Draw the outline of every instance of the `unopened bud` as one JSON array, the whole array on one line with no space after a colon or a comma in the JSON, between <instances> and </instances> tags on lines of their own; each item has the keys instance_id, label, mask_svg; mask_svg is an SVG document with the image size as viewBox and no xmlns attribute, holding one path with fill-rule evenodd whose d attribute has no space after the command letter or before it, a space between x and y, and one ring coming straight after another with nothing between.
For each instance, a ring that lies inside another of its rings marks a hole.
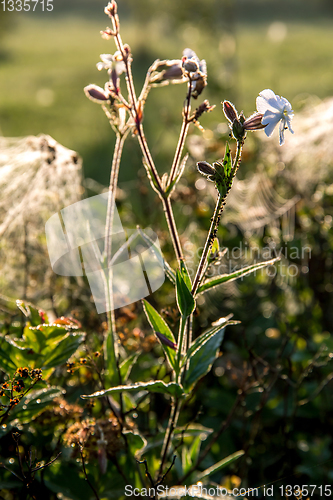
<instances>
[{"instance_id":1,"label":"unopened bud","mask_svg":"<svg viewBox=\"0 0 333 500\"><path fill-rule=\"evenodd\" d=\"M199 161L201 162L197 162L197 168L200 173L204 175L213 175L215 174L215 170L208 162L204 161Z\"/></svg>"},{"instance_id":2,"label":"unopened bud","mask_svg":"<svg viewBox=\"0 0 333 500\"><path fill-rule=\"evenodd\" d=\"M227 101L223 101L222 106L223 104L223 111L228 121L233 124L235 120L239 119L238 118L237 112L234 106L231 102Z\"/></svg>"},{"instance_id":3,"label":"unopened bud","mask_svg":"<svg viewBox=\"0 0 333 500\"><path fill-rule=\"evenodd\" d=\"M115 16L117 12L117 2L116 4L115 0L112 0L112 1L108 3L104 10L105 14L109 16L110 18Z\"/></svg>"},{"instance_id":4,"label":"unopened bud","mask_svg":"<svg viewBox=\"0 0 333 500\"><path fill-rule=\"evenodd\" d=\"M100 31L100 33L103 39L109 40L116 34L109 28L104 29L106 30Z\"/></svg>"},{"instance_id":5,"label":"unopened bud","mask_svg":"<svg viewBox=\"0 0 333 500\"><path fill-rule=\"evenodd\" d=\"M183 72L179 61L178 63L173 64L165 70L164 70L162 75L163 79L164 80L181 79L183 76Z\"/></svg>"},{"instance_id":6,"label":"unopened bud","mask_svg":"<svg viewBox=\"0 0 333 500\"><path fill-rule=\"evenodd\" d=\"M102 104L109 100L109 95L100 87L93 84L87 86L83 89L87 97L91 100L97 103Z\"/></svg>"},{"instance_id":7,"label":"unopened bud","mask_svg":"<svg viewBox=\"0 0 333 500\"><path fill-rule=\"evenodd\" d=\"M266 127L266 125L263 125L262 122L263 114L259 113L255 113L247 119L245 121L243 125L244 129L246 130L253 131L262 129Z\"/></svg>"},{"instance_id":8,"label":"unopened bud","mask_svg":"<svg viewBox=\"0 0 333 500\"><path fill-rule=\"evenodd\" d=\"M161 342L163 344L175 350L177 349L177 344L176 344L170 340L164 335L156 331L155 332L155 333L158 338Z\"/></svg>"},{"instance_id":9,"label":"unopened bud","mask_svg":"<svg viewBox=\"0 0 333 500\"><path fill-rule=\"evenodd\" d=\"M193 59L189 59L185 56L183 56L182 61L182 65L186 72L195 72L199 70L197 62Z\"/></svg>"},{"instance_id":10,"label":"unopened bud","mask_svg":"<svg viewBox=\"0 0 333 500\"><path fill-rule=\"evenodd\" d=\"M232 131L233 135L236 140L241 140L245 137L246 133L246 132L243 125L240 121L236 120L235 119L232 125Z\"/></svg>"}]
</instances>

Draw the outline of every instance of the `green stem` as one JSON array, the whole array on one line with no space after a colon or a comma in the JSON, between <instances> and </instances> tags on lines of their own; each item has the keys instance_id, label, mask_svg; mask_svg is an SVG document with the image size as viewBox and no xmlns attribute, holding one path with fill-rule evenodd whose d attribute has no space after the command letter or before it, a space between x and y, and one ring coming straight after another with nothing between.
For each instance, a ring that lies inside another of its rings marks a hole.
<instances>
[{"instance_id":1,"label":"green stem","mask_svg":"<svg viewBox=\"0 0 333 500\"><path fill-rule=\"evenodd\" d=\"M177 424L178 419L180 411L181 402L178 399L172 398L172 402L170 415L168 425L166 431L164 440L161 453L161 461L158 476L159 479L163 474L164 464L166 460L173 432Z\"/></svg>"},{"instance_id":2,"label":"green stem","mask_svg":"<svg viewBox=\"0 0 333 500\"><path fill-rule=\"evenodd\" d=\"M213 216L211 220L211 223L209 231L204 247L199 264L193 283L191 292L194 297L198 288L203 277L203 273L210 248L212 247L217 230L220 218L223 209L223 205L224 197L223 199L219 193L218 195Z\"/></svg>"},{"instance_id":3,"label":"green stem","mask_svg":"<svg viewBox=\"0 0 333 500\"><path fill-rule=\"evenodd\" d=\"M203 278L207 259L210 250L213 244L217 231L220 219L225 203L228 194L232 186L233 180L237 172L240 165L242 149L244 141L237 140L237 145L236 154L230 176L230 179L228 189L224 197L222 197L219 193L216 203L213 216L211 220L211 224L201 257L197 270L193 284L192 289L192 294L194 297Z\"/></svg>"},{"instance_id":4,"label":"green stem","mask_svg":"<svg viewBox=\"0 0 333 500\"><path fill-rule=\"evenodd\" d=\"M189 79L188 87L188 91L184 107L183 117L183 121L178 143L170 173L169 177L168 186L174 181L179 165L181 157L182 152L185 144L185 140L187 136L189 126L191 122L189 119L191 108L191 86L192 82Z\"/></svg>"},{"instance_id":5,"label":"green stem","mask_svg":"<svg viewBox=\"0 0 333 500\"><path fill-rule=\"evenodd\" d=\"M169 196L161 198L164 212L173 245L179 266L182 261L184 261L184 258L177 228L172 208L171 201Z\"/></svg>"},{"instance_id":6,"label":"green stem","mask_svg":"<svg viewBox=\"0 0 333 500\"><path fill-rule=\"evenodd\" d=\"M185 345L184 344L184 336L186 329L187 320L187 316L182 315L180 321L178 340L178 349L176 359L176 380L179 384L181 382L180 377L180 371L181 357L184 352Z\"/></svg>"}]
</instances>

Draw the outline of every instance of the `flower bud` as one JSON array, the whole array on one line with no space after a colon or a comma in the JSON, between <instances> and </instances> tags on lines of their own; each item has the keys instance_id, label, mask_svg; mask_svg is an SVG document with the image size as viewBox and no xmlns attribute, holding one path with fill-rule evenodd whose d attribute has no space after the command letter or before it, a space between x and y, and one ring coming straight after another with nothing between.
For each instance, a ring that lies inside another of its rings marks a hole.
<instances>
[{"instance_id":1,"label":"flower bud","mask_svg":"<svg viewBox=\"0 0 333 500\"><path fill-rule=\"evenodd\" d=\"M228 121L233 124L235 120L239 119L238 118L237 112L234 106L231 102L227 101L223 101L222 106L223 104L223 111Z\"/></svg>"},{"instance_id":2,"label":"flower bud","mask_svg":"<svg viewBox=\"0 0 333 500\"><path fill-rule=\"evenodd\" d=\"M167 337L159 332L155 331L155 333L158 338L161 342L163 344L175 350L177 349L177 344L176 344L168 339Z\"/></svg>"},{"instance_id":3,"label":"flower bud","mask_svg":"<svg viewBox=\"0 0 333 500\"><path fill-rule=\"evenodd\" d=\"M87 86L83 89L87 97L91 100L97 103L102 104L109 100L109 95L100 87L93 84Z\"/></svg>"},{"instance_id":4,"label":"flower bud","mask_svg":"<svg viewBox=\"0 0 333 500\"><path fill-rule=\"evenodd\" d=\"M215 175L215 170L208 162L204 161L199 161L201 162L197 162L197 168L200 173L204 175Z\"/></svg>"},{"instance_id":5,"label":"flower bud","mask_svg":"<svg viewBox=\"0 0 333 500\"><path fill-rule=\"evenodd\" d=\"M246 132L242 123L238 120L234 120L233 124L232 125L232 133L234 137L237 140L241 140L245 138Z\"/></svg>"},{"instance_id":6,"label":"flower bud","mask_svg":"<svg viewBox=\"0 0 333 500\"><path fill-rule=\"evenodd\" d=\"M116 15L117 11L117 2L116 4L115 0L112 0L112 1L108 3L104 10L105 14L109 16L110 18Z\"/></svg>"},{"instance_id":7,"label":"flower bud","mask_svg":"<svg viewBox=\"0 0 333 500\"><path fill-rule=\"evenodd\" d=\"M109 28L104 29L106 30L100 31L100 33L103 39L109 40L116 34Z\"/></svg>"},{"instance_id":8,"label":"flower bud","mask_svg":"<svg viewBox=\"0 0 333 500\"><path fill-rule=\"evenodd\" d=\"M182 61L182 65L186 72L195 72L199 70L197 62L193 59L189 59L185 56L183 56Z\"/></svg>"},{"instance_id":9,"label":"flower bud","mask_svg":"<svg viewBox=\"0 0 333 500\"><path fill-rule=\"evenodd\" d=\"M245 121L243 124L244 129L247 130L253 131L255 130L259 130L265 128L267 124L263 126L262 122L263 114L259 113L255 113L247 119Z\"/></svg>"}]
</instances>

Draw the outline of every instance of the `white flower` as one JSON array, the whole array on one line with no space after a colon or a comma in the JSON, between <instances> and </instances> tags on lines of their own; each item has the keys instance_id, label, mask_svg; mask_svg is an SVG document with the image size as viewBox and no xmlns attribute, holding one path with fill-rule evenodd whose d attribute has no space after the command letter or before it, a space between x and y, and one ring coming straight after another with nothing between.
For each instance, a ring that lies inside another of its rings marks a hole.
<instances>
[{"instance_id":1,"label":"white flower","mask_svg":"<svg viewBox=\"0 0 333 500\"><path fill-rule=\"evenodd\" d=\"M259 113L263 114L262 123L265 127L265 132L268 137L271 136L275 127L280 121L279 132L279 141L280 145L284 145L284 130L289 129L291 133L294 133L291 127L291 120L294 115L291 105L288 100L275 94L272 90L266 89L260 92L256 100L257 109Z\"/></svg>"},{"instance_id":2,"label":"white flower","mask_svg":"<svg viewBox=\"0 0 333 500\"><path fill-rule=\"evenodd\" d=\"M117 51L114 55L108 54L101 54L100 57L102 62L98 62L96 66L99 71L105 69L109 70L108 71L110 75L112 71L115 71L117 75L118 75L122 74L125 70L126 68L121 55L119 51Z\"/></svg>"}]
</instances>

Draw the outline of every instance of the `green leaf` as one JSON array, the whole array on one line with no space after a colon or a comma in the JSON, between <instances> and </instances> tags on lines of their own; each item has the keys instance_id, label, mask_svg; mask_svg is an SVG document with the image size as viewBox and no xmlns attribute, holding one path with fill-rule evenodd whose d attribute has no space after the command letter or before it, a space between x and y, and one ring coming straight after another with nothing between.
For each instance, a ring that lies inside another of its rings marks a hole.
<instances>
[{"instance_id":1,"label":"green leaf","mask_svg":"<svg viewBox=\"0 0 333 500\"><path fill-rule=\"evenodd\" d=\"M180 267L180 271L184 281L190 292L192 288L192 283L187 269L185 264L184 261L181 261Z\"/></svg>"},{"instance_id":2,"label":"green leaf","mask_svg":"<svg viewBox=\"0 0 333 500\"><path fill-rule=\"evenodd\" d=\"M224 158L223 163L219 162L216 162L212 165L215 169L215 184L216 188L219 192L222 199L226 197L232 181L231 175L232 167L232 162L229 145L230 144L226 143L226 149Z\"/></svg>"},{"instance_id":3,"label":"green leaf","mask_svg":"<svg viewBox=\"0 0 333 500\"><path fill-rule=\"evenodd\" d=\"M52 386L54 387L45 388L29 392L20 402L14 409L10 414L12 418L18 419L22 423L28 423L32 420L36 418L39 414L43 412L46 407L50 405L54 405L54 399L63 395L66 392L60 387Z\"/></svg>"},{"instance_id":4,"label":"green leaf","mask_svg":"<svg viewBox=\"0 0 333 500\"><path fill-rule=\"evenodd\" d=\"M66 333L69 335L59 342L54 349L53 352L44 359L42 369L54 368L61 365L67 361L76 351L84 339L84 334L74 334Z\"/></svg>"},{"instance_id":5,"label":"green leaf","mask_svg":"<svg viewBox=\"0 0 333 500\"><path fill-rule=\"evenodd\" d=\"M221 342L222 342L225 328L220 326L218 326L216 331L211 334L208 340L204 341L195 352L191 356L188 370L185 377L184 386L185 391L188 392L193 384L195 383L209 371L218 354Z\"/></svg>"},{"instance_id":6,"label":"green leaf","mask_svg":"<svg viewBox=\"0 0 333 500\"><path fill-rule=\"evenodd\" d=\"M195 301L185 281L182 273L177 268L176 279L176 294L177 304L180 312L184 317L188 317L193 311L195 307Z\"/></svg>"},{"instance_id":7,"label":"green leaf","mask_svg":"<svg viewBox=\"0 0 333 500\"><path fill-rule=\"evenodd\" d=\"M220 249L218 238L215 238L213 242L213 244L210 250L209 251L208 257L208 261L210 261L214 260L219 253Z\"/></svg>"},{"instance_id":8,"label":"green leaf","mask_svg":"<svg viewBox=\"0 0 333 500\"><path fill-rule=\"evenodd\" d=\"M200 335L191 345L186 354L183 360L182 365L183 365L196 353L198 349L208 341L212 336L216 335L219 331L227 326L238 324L241 322L233 320L233 321L224 318L220 318L217 325Z\"/></svg>"},{"instance_id":9,"label":"green leaf","mask_svg":"<svg viewBox=\"0 0 333 500\"><path fill-rule=\"evenodd\" d=\"M130 385L124 385L110 388L105 390L99 391L89 395L82 395L81 398L85 399L105 396L107 394L114 394L127 391L128 392L134 392L139 391L146 390L150 392L154 392L168 394L172 396L180 397L184 394L182 386L176 383L172 382L167 384L162 381L152 381L148 382L141 382Z\"/></svg>"},{"instance_id":10,"label":"green leaf","mask_svg":"<svg viewBox=\"0 0 333 500\"><path fill-rule=\"evenodd\" d=\"M12 376L18 367L22 367L29 366L33 368L37 366L37 361L41 356L37 354L29 347L22 347L12 339L7 336L0 338L0 366L2 370Z\"/></svg>"},{"instance_id":11,"label":"green leaf","mask_svg":"<svg viewBox=\"0 0 333 500\"><path fill-rule=\"evenodd\" d=\"M185 475L190 468L192 464L190 453L188 449L184 444L182 447L182 457L181 455L182 463L182 471Z\"/></svg>"},{"instance_id":12,"label":"green leaf","mask_svg":"<svg viewBox=\"0 0 333 500\"><path fill-rule=\"evenodd\" d=\"M65 391L60 387L52 387L39 389L37 390L33 390L21 399L20 403L11 410L6 421L6 426L0 428L0 437L1 437L9 432L18 424L27 424L36 418L49 406L54 404L54 398L62 396Z\"/></svg>"},{"instance_id":13,"label":"green leaf","mask_svg":"<svg viewBox=\"0 0 333 500\"><path fill-rule=\"evenodd\" d=\"M156 181L155 177L150 167L146 162L147 161L143 161L143 164L146 170L147 176L150 182L152 189L159 194L160 192L160 190L157 182Z\"/></svg>"},{"instance_id":14,"label":"green leaf","mask_svg":"<svg viewBox=\"0 0 333 500\"><path fill-rule=\"evenodd\" d=\"M17 306L29 321L32 326L37 326L41 324L46 323L48 322L48 318L45 312L43 310L41 315L39 310L30 304L26 304L25 302L21 300L17 300L16 302Z\"/></svg>"},{"instance_id":15,"label":"green leaf","mask_svg":"<svg viewBox=\"0 0 333 500\"><path fill-rule=\"evenodd\" d=\"M130 451L132 456L134 456L137 460L141 455L143 450L147 445L147 440L142 436L138 433L132 431L128 431L124 430L123 433L126 437L126 440Z\"/></svg>"},{"instance_id":16,"label":"green leaf","mask_svg":"<svg viewBox=\"0 0 333 500\"><path fill-rule=\"evenodd\" d=\"M230 177L231 172L232 168L232 161L230 151L229 143L227 141L226 145L225 154L223 161L224 173L226 178L229 179Z\"/></svg>"},{"instance_id":17,"label":"green leaf","mask_svg":"<svg viewBox=\"0 0 333 500\"><path fill-rule=\"evenodd\" d=\"M201 294L221 284L240 278L263 268L267 266L271 265L281 259L278 257L267 261L266 261L248 266L229 274L225 274L217 276L206 281L198 288L197 295Z\"/></svg>"},{"instance_id":18,"label":"green leaf","mask_svg":"<svg viewBox=\"0 0 333 500\"><path fill-rule=\"evenodd\" d=\"M197 458L198 458L202 441L201 437L203 436L199 435L194 439L190 449L190 458L192 463L196 462Z\"/></svg>"},{"instance_id":19,"label":"green leaf","mask_svg":"<svg viewBox=\"0 0 333 500\"><path fill-rule=\"evenodd\" d=\"M176 343L174 336L166 322L164 320L151 304L145 300L143 300L143 305L144 311L151 326L154 331L159 333L165 336L168 340L174 344ZM162 347L165 353L172 368L175 369L175 350L161 342Z\"/></svg>"},{"instance_id":20,"label":"green leaf","mask_svg":"<svg viewBox=\"0 0 333 500\"><path fill-rule=\"evenodd\" d=\"M242 450L239 451L223 459L205 470L196 477L196 481L200 481L203 479L216 472L230 464L245 454L246 453Z\"/></svg>"},{"instance_id":21,"label":"green leaf","mask_svg":"<svg viewBox=\"0 0 333 500\"><path fill-rule=\"evenodd\" d=\"M180 164L178 168L174 179L166 189L165 192L165 194L170 196L174 190L182 175L184 171L188 157L190 155L186 154Z\"/></svg>"},{"instance_id":22,"label":"green leaf","mask_svg":"<svg viewBox=\"0 0 333 500\"><path fill-rule=\"evenodd\" d=\"M131 370L133 366L137 360L140 354L141 353L134 353L125 360L120 364L120 369L121 381L126 382L130 374Z\"/></svg>"}]
</instances>

